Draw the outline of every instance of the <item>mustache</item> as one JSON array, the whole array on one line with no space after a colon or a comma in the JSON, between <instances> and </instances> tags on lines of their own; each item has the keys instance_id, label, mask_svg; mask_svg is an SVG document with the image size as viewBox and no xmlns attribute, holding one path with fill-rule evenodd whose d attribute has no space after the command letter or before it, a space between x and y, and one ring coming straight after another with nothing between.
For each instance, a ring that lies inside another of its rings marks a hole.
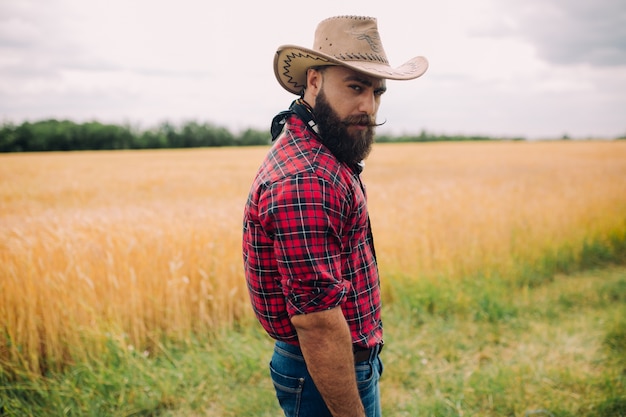
<instances>
[{"instance_id":1,"label":"mustache","mask_svg":"<svg viewBox=\"0 0 626 417\"><path fill-rule=\"evenodd\" d=\"M351 115L342 120L341 123L346 126L357 125L371 127L376 127L384 125L386 122L386 120L381 123L376 123L375 118L368 115Z\"/></svg>"}]
</instances>

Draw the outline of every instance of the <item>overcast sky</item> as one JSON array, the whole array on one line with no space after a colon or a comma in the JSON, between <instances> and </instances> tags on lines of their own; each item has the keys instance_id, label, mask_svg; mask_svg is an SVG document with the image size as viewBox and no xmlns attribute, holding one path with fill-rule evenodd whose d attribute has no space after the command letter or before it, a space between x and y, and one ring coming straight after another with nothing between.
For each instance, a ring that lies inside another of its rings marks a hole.
<instances>
[{"instance_id":1,"label":"overcast sky","mask_svg":"<svg viewBox=\"0 0 626 417\"><path fill-rule=\"evenodd\" d=\"M237 131L248 128L267 129L274 114L287 107L294 97L282 89L274 78L272 63L276 47L285 43L311 47L316 24L328 16L350 14L376 16L384 48L393 67L416 55L427 56L431 66L423 77L410 81L389 81L378 118L388 122L378 131L393 134L428 132L443 134L483 134L493 136L521 136L529 138L580 137L614 137L626 134L626 0L443 0L433 1L361 0L264 1L254 0L0 0L0 122L19 123L47 118L124 123L146 128L168 121L177 124L192 120L209 122Z\"/></svg>"}]
</instances>

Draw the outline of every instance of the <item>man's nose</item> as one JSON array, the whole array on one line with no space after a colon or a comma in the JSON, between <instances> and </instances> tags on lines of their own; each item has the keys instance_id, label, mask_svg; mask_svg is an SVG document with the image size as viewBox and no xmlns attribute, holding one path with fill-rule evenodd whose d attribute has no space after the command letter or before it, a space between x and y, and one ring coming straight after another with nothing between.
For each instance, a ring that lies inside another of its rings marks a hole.
<instances>
[{"instance_id":1,"label":"man's nose","mask_svg":"<svg viewBox=\"0 0 626 417\"><path fill-rule=\"evenodd\" d=\"M376 112L378 104L377 101L377 97L372 93L370 94L364 94L362 98L360 103L359 110L362 113L370 115L374 115Z\"/></svg>"}]
</instances>

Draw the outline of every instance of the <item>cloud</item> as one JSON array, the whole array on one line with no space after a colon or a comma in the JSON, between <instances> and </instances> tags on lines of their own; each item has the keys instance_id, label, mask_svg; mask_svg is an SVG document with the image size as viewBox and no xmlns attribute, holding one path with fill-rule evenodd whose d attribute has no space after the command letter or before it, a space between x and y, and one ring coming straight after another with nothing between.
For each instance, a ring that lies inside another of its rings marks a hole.
<instances>
[{"instance_id":1,"label":"cloud","mask_svg":"<svg viewBox=\"0 0 626 417\"><path fill-rule=\"evenodd\" d=\"M572 1L568 0L518 0L506 3L506 8L500 3L496 5L499 17L491 27L481 33L498 36L513 36L525 39L533 44L539 57L549 63L558 65L587 64L594 66L617 66L626 65L626 7L623 0Z\"/></svg>"}]
</instances>

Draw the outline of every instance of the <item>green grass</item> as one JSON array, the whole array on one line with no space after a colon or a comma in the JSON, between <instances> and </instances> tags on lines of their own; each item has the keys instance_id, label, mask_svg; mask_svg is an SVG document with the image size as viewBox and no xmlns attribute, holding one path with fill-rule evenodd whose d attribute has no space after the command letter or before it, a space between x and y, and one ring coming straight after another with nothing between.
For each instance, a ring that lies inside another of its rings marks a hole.
<instances>
[{"instance_id":1,"label":"green grass","mask_svg":"<svg viewBox=\"0 0 626 417\"><path fill-rule=\"evenodd\" d=\"M108 344L108 354L88 364L76 364L63 373L47 375L45 379L33 379L26 375L9 382L4 374L0 380L0 406L6 416L156 416L181 415L192 416L263 415L261 408L272 409L274 400L266 379L265 358L271 349L271 342L252 325L245 331L230 331L203 341L191 341L183 345L171 345L157 344L158 348L153 352L142 351L115 343Z\"/></svg>"},{"instance_id":2,"label":"green grass","mask_svg":"<svg viewBox=\"0 0 626 417\"><path fill-rule=\"evenodd\" d=\"M541 286L506 293L467 285L458 287L473 304L474 312L456 307L456 315L434 313L418 321L422 324L416 327L410 313L419 315L421 310L395 306L387 316L389 349L384 353L387 370L382 388L388 416L515 416L538 415L569 416L617 416L626 403L626 363L624 359L626 338L626 271L620 268L566 276L560 275Z\"/></svg>"},{"instance_id":3,"label":"green grass","mask_svg":"<svg viewBox=\"0 0 626 417\"><path fill-rule=\"evenodd\" d=\"M443 280L436 284L395 278L383 283L393 300L385 308L386 347L383 356L385 369L381 384L384 414L388 416L598 416L603 417L626 416L626 269L618 267L569 275L558 275L540 285L513 289L507 282L470 280L454 285ZM104 354L85 363L75 364L62 373L40 377L0 373L0 416L276 416L280 414L266 368L273 344L251 320L230 330L181 343L154 342L150 351L120 343L120 337L112 337Z\"/></svg>"}]
</instances>

